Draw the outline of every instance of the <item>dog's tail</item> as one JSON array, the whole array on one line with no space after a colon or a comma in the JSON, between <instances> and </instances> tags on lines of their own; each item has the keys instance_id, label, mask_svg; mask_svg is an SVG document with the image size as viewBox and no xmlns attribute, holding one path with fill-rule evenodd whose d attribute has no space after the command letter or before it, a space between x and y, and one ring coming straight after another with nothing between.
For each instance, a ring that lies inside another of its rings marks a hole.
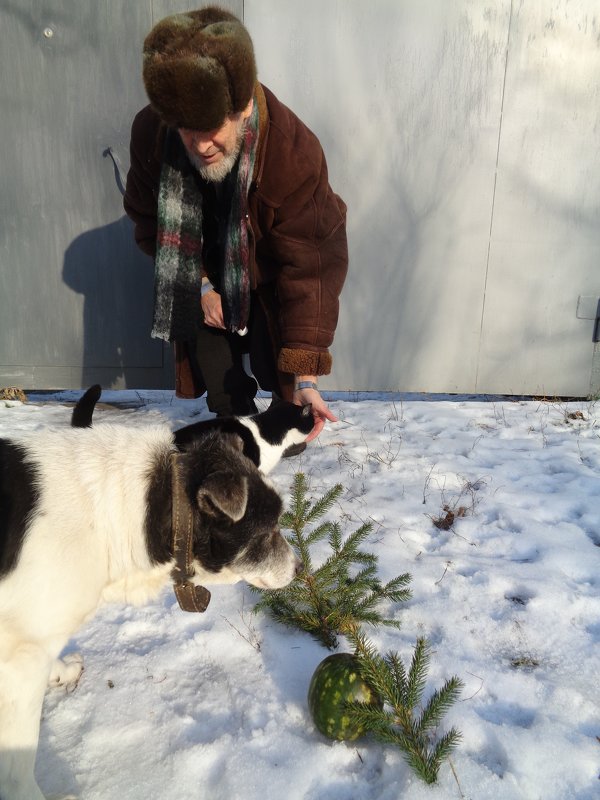
<instances>
[{"instance_id":1,"label":"dog's tail","mask_svg":"<svg viewBox=\"0 0 600 800\"><path fill-rule=\"evenodd\" d=\"M100 384L95 384L88 389L77 402L73 410L71 420L71 426L74 427L84 428L92 426L92 417L95 406L101 395L102 390Z\"/></svg>"}]
</instances>

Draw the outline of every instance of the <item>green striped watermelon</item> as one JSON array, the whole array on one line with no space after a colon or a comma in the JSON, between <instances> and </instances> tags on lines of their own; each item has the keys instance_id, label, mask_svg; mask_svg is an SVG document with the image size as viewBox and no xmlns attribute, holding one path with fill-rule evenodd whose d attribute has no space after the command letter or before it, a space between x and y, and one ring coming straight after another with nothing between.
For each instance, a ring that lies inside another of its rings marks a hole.
<instances>
[{"instance_id":1,"label":"green striped watermelon","mask_svg":"<svg viewBox=\"0 0 600 800\"><path fill-rule=\"evenodd\" d=\"M351 722L345 707L346 702L357 701L371 704L378 708L383 708L381 697L361 678L358 659L349 653L340 653L328 656L317 667L312 677L308 693L308 703L310 712L314 722L319 731L329 738L340 740L355 740L365 732L363 728Z\"/></svg>"}]
</instances>

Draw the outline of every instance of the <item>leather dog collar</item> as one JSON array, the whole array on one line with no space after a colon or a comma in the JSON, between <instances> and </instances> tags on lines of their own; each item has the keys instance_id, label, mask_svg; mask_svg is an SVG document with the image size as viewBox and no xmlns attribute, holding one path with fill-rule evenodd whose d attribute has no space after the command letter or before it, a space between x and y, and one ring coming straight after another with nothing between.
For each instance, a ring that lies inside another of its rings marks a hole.
<instances>
[{"instance_id":1,"label":"leather dog collar","mask_svg":"<svg viewBox=\"0 0 600 800\"><path fill-rule=\"evenodd\" d=\"M182 610L194 612L204 612L208 606L211 597L210 593L205 587L193 584L189 579L195 574L193 566L193 511L186 495L185 488L180 478L180 454L174 452L171 457L172 475L172 522L173 552L175 563L172 572L175 595Z\"/></svg>"}]
</instances>

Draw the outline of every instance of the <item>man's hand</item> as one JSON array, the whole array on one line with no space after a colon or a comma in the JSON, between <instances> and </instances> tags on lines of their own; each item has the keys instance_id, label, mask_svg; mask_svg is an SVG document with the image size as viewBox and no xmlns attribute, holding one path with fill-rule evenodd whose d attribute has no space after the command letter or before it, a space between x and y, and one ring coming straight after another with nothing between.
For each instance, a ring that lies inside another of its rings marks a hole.
<instances>
[{"instance_id":1,"label":"man's hand","mask_svg":"<svg viewBox=\"0 0 600 800\"><path fill-rule=\"evenodd\" d=\"M314 419L314 426L306 441L309 442L319 435L323 429L326 421L337 422L338 418L332 413L322 398L318 390L310 388L298 389L294 391L293 402L298 405L304 405L308 403L312 404L312 411ZM297 376L296 382L303 381L309 381L316 382L316 376Z\"/></svg>"},{"instance_id":2,"label":"man's hand","mask_svg":"<svg viewBox=\"0 0 600 800\"><path fill-rule=\"evenodd\" d=\"M204 293L201 298L201 305L204 316L204 323L208 326L224 329L225 328L223 316L221 296L215 290L211 290Z\"/></svg>"}]
</instances>

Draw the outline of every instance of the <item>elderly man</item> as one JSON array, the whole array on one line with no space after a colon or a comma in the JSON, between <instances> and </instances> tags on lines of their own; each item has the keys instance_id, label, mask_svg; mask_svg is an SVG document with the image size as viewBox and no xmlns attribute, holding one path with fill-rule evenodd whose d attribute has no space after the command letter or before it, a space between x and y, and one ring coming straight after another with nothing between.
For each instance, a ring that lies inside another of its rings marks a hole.
<instances>
[{"instance_id":1,"label":"elderly man","mask_svg":"<svg viewBox=\"0 0 600 800\"><path fill-rule=\"evenodd\" d=\"M144 43L143 79L150 102L134 119L131 138L131 163L124 202L125 210L134 222L137 245L155 259L155 298L153 335L175 343L177 395L197 398L206 390L208 408L218 415L255 413L256 384L278 396L302 404L311 402L315 421L312 439L334 416L317 390L318 376L330 373L332 360L329 352L338 319L338 299L347 273L346 206L330 187L323 150L314 134L257 79L253 45L247 30L234 15L213 5L165 18L152 29ZM247 352L253 378L243 368Z\"/></svg>"}]
</instances>

